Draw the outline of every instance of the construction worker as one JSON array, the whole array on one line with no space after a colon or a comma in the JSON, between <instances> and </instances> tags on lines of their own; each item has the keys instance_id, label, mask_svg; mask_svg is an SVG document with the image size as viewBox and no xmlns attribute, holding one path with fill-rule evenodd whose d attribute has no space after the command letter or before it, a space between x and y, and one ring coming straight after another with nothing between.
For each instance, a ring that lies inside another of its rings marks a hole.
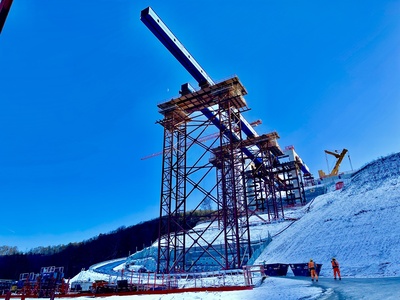
<instances>
[{"instance_id":1,"label":"construction worker","mask_svg":"<svg viewBox=\"0 0 400 300\"><path fill-rule=\"evenodd\" d=\"M331 262L333 270L334 276L335 281L336 280L338 276L339 280L341 280L341 277L339 265L338 261L334 258L332 258Z\"/></svg>"},{"instance_id":2,"label":"construction worker","mask_svg":"<svg viewBox=\"0 0 400 300\"><path fill-rule=\"evenodd\" d=\"M314 281L314 278L318 283L318 275L316 271L316 265L315 263L311 258L308 264L308 268L311 275L311 280Z\"/></svg>"}]
</instances>

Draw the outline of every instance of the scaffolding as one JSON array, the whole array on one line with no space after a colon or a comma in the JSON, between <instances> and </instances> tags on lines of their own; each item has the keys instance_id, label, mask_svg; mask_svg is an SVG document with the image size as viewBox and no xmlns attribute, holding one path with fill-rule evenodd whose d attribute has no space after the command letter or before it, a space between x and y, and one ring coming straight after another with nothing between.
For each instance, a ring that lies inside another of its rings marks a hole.
<instances>
[{"instance_id":1,"label":"scaffolding","mask_svg":"<svg viewBox=\"0 0 400 300\"><path fill-rule=\"evenodd\" d=\"M298 204L303 205L306 203L305 196L303 179L299 170L298 164L294 161L288 161L290 162L280 163L277 167L277 172L279 175L283 184L283 188L279 190L279 197L284 201L286 206L294 206Z\"/></svg>"},{"instance_id":2,"label":"scaffolding","mask_svg":"<svg viewBox=\"0 0 400 300\"><path fill-rule=\"evenodd\" d=\"M198 91L185 94L180 97L159 105L160 113L164 115L164 119L158 122L164 127L164 137L159 238L157 271L168 272L184 269L189 272L203 256L198 256L195 261L187 261L189 250L195 247L199 248L221 269L230 269L240 267L243 262L242 253L251 248L248 230L244 197L243 182L240 182L243 175L243 155L238 144L233 144L231 134L238 134L241 141L240 121L238 122L241 111L247 109L243 96L246 92L238 78L234 77L212 86L204 87ZM189 222L206 201L211 202L212 212L208 215L206 228L202 231L189 231ZM211 239L203 237L207 232L207 227L218 227L217 233ZM206 118L202 111L211 107L216 119ZM210 139L204 138L214 132L217 117L220 123L219 132ZM220 167L216 168L216 158ZM215 168L217 172L217 180L215 180ZM224 249L219 248L221 244L225 245ZM217 149L224 149L220 154Z\"/></svg>"},{"instance_id":3,"label":"scaffolding","mask_svg":"<svg viewBox=\"0 0 400 300\"><path fill-rule=\"evenodd\" d=\"M212 260L216 268L223 269L241 268L251 256L249 219L255 216L262 218L257 213L268 213L268 220L284 218L282 198L293 192L294 185L289 177L288 168L276 168L283 153L277 144L278 134L274 133L259 136L241 114L248 109L244 96L248 93L237 77L230 78L218 83L214 82L150 7L149 7L141 11L141 20L192 76L199 84L200 90L196 91L188 84L182 85L181 96L158 105L160 112L165 118L157 122L164 127L164 134L159 234L157 272L170 272L178 270L190 271L203 256ZM191 222L206 203L211 203L207 220L201 231L189 231ZM189 255L191 248L203 251L200 256L190 259ZM217 234L210 236L210 232L209 228L217 228ZM301 166L308 172L307 167ZM247 136L245 140L243 134Z\"/></svg>"},{"instance_id":4,"label":"scaffolding","mask_svg":"<svg viewBox=\"0 0 400 300\"><path fill-rule=\"evenodd\" d=\"M262 213L268 215L268 221L284 218L282 194L286 196L294 191L301 184L293 184L293 171L298 170L279 163L278 157L282 157L283 153L278 144L279 135L275 132L248 138L242 136L241 114L249 109L243 97L247 92L236 76L211 86L207 86L197 91L184 93L179 97L158 105L160 113L165 117L157 122L164 127L164 135L158 252L157 271L169 273L179 271L190 271L207 260L216 269L227 269L242 268L252 255L249 219ZM210 206L202 230L191 230L190 223L206 205ZM205 117L204 108L212 111L213 117ZM200 255L191 255L190 251L200 252Z\"/></svg>"}]
</instances>

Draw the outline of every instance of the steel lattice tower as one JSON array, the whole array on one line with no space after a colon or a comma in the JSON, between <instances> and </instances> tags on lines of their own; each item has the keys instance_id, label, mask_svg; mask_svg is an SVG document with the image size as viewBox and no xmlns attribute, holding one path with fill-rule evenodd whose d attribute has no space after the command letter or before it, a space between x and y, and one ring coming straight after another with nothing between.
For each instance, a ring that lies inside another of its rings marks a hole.
<instances>
[{"instance_id":1,"label":"steel lattice tower","mask_svg":"<svg viewBox=\"0 0 400 300\"><path fill-rule=\"evenodd\" d=\"M289 194L300 195L299 191L293 188L293 181L288 174L296 174L291 166L298 166L296 162L287 167L279 167L279 156L284 155L276 141L279 137L276 132L259 136L241 114L248 109L243 97L247 92L236 76L216 84L207 74L150 7L141 11L141 20L199 83L200 88L197 92L187 84L182 86L181 96L159 105L160 113L165 117L157 122L164 127L164 136L158 253L157 272L173 272L177 269L188 271L197 266L211 263L216 269L229 269L242 267L252 255L249 220L260 212L268 214L267 221L283 217L282 194L285 198ZM191 230L193 221L205 204L210 206L204 225Z\"/></svg>"},{"instance_id":2,"label":"steel lattice tower","mask_svg":"<svg viewBox=\"0 0 400 300\"><path fill-rule=\"evenodd\" d=\"M251 252L245 189L245 161L240 142L233 143L229 135L233 132L241 135L239 111L247 108L243 98L245 91L238 78L234 77L211 87L207 87L200 90L159 105L160 111L165 117L159 122L164 128L164 140L161 203L160 208L160 233L158 255L158 271L170 272L178 268L189 270L204 256L202 254L188 261L191 250L200 250L217 265L224 270L242 266L243 254ZM189 222L202 206L204 202L211 200L213 209L207 218L208 224L201 232L189 231ZM222 121L221 131L217 132L212 120L205 118L201 110L206 106L212 107L216 118ZM212 236L210 241L210 231Z\"/></svg>"}]
</instances>

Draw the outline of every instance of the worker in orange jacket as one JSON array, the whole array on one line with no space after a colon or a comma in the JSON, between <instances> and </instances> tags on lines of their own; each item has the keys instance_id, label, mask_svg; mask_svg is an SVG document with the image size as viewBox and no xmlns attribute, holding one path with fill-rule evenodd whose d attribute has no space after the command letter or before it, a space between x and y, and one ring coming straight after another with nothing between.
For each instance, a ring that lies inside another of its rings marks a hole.
<instances>
[{"instance_id":1,"label":"worker in orange jacket","mask_svg":"<svg viewBox=\"0 0 400 300\"><path fill-rule=\"evenodd\" d=\"M311 275L311 280L314 281L314 277L317 282L318 282L318 275L316 271L316 265L315 263L311 258L308 264L308 268Z\"/></svg>"},{"instance_id":2,"label":"worker in orange jacket","mask_svg":"<svg viewBox=\"0 0 400 300\"><path fill-rule=\"evenodd\" d=\"M334 275L334 277L335 281L336 280L338 276L339 280L341 280L341 277L339 265L338 261L334 258L333 257L331 261Z\"/></svg>"}]
</instances>

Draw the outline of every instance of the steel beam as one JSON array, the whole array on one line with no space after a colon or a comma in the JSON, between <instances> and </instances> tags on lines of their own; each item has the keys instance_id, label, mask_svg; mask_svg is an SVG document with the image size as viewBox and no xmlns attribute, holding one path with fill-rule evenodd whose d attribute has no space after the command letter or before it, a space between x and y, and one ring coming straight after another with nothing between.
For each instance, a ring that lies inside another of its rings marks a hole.
<instances>
[{"instance_id":1,"label":"steel beam","mask_svg":"<svg viewBox=\"0 0 400 300\"><path fill-rule=\"evenodd\" d=\"M215 83L194 58L178 39L154 11L150 6L141 11L141 20L160 41L193 77L198 82L200 87L203 87L209 85L214 85ZM259 136L254 129L241 114L240 117L242 131L249 137ZM213 111L209 109L204 109L203 113L207 117L214 122L220 123L219 120L215 120ZM216 124L218 128L221 125Z\"/></svg>"},{"instance_id":2,"label":"steel beam","mask_svg":"<svg viewBox=\"0 0 400 300\"><path fill-rule=\"evenodd\" d=\"M141 20L173 55L185 68L194 78L198 82L200 86L208 85L213 85L215 84L211 77L207 74L193 57L180 42L177 37L173 34L162 20L158 16L150 6L145 9L141 11Z\"/></svg>"}]
</instances>

